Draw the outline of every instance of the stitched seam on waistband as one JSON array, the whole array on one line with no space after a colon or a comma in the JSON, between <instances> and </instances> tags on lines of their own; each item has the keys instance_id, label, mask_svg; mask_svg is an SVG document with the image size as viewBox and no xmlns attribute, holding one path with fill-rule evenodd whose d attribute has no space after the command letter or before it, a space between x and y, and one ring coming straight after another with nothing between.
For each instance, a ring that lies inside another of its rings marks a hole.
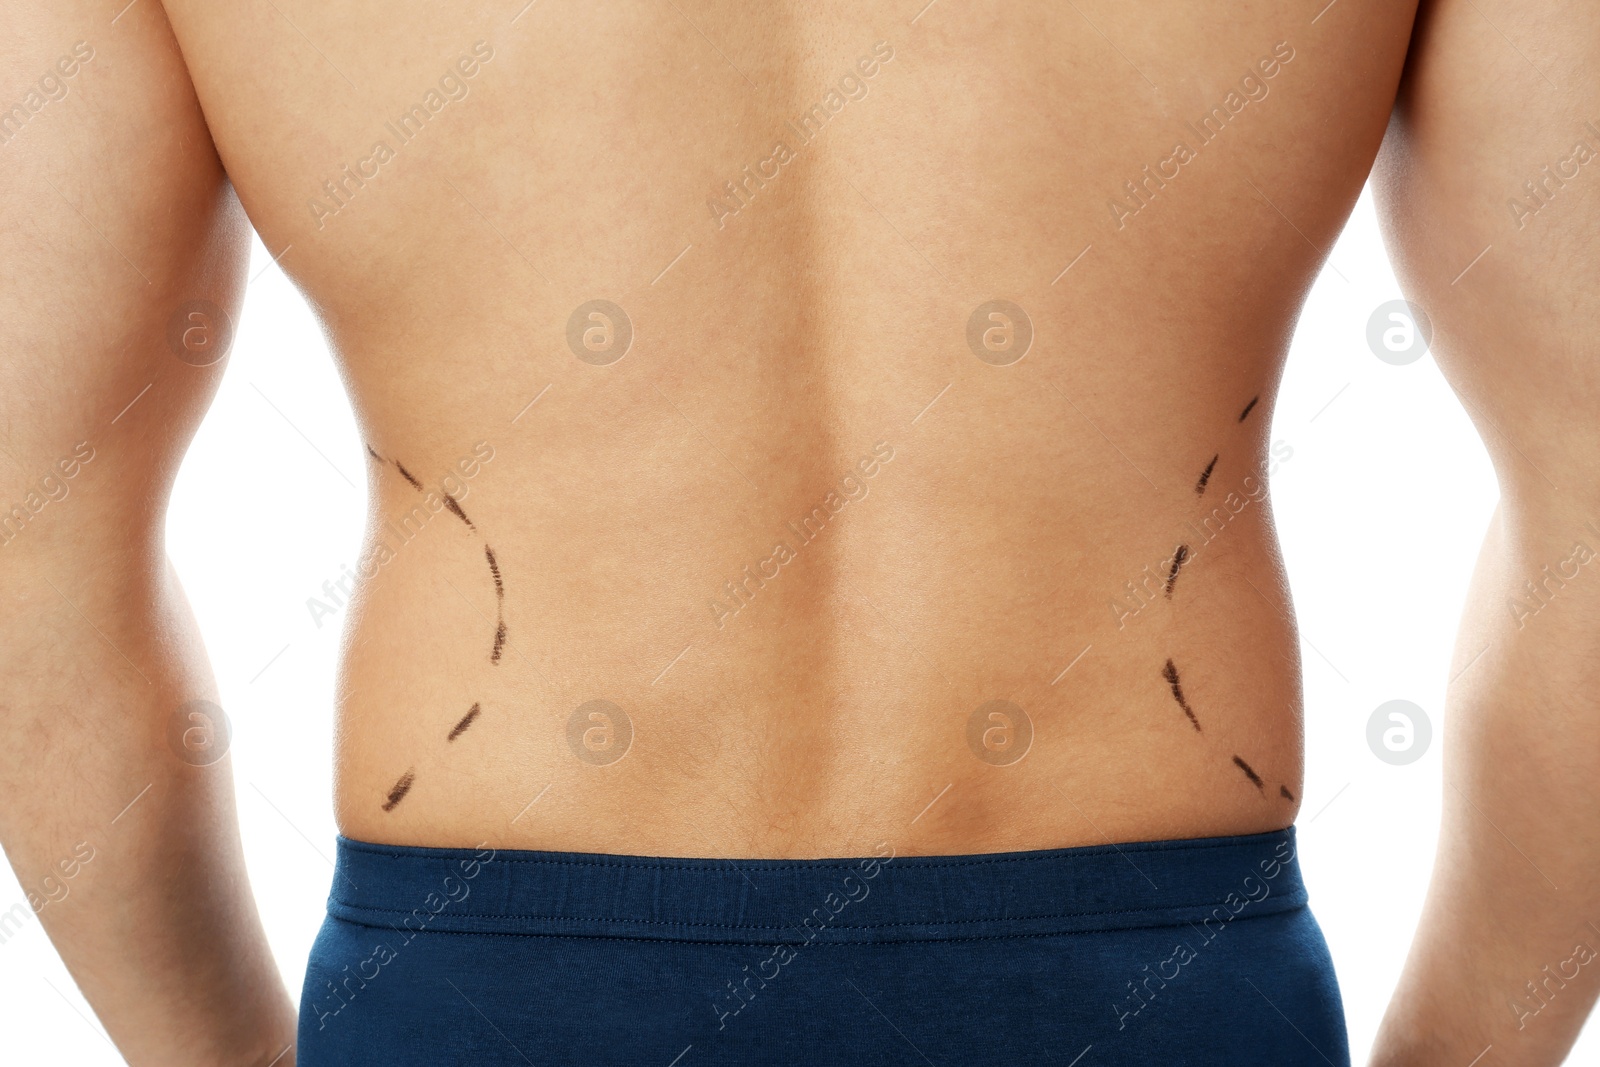
<instances>
[{"instance_id":1,"label":"stitched seam on waistband","mask_svg":"<svg viewBox=\"0 0 1600 1067\"><path fill-rule=\"evenodd\" d=\"M978 941L1028 939L1099 934L1112 934L1134 930L1192 927L1192 921L1178 920L1171 922L1147 923L1130 926L941 938L909 938L891 941L837 941L820 939L806 942L805 947L858 947L879 948L891 945L942 944ZM588 934L463 930L430 928L413 932L414 937L423 934L440 934L456 936L543 938L589 941L599 940L651 944L672 944L781 945L794 943L755 941L715 942L690 938L651 938L604 934ZM1276 912L1259 912L1251 916L1238 916L1234 918L1249 921L1310 909L1308 901L1294 907ZM399 927L388 927L330 914L334 920L373 929L401 932Z\"/></svg>"},{"instance_id":2,"label":"stitched seam on waistband","mask_svg":"<svg viewBox=\"0 0 1600 1067\"><path fill-rule=\"evenodd\" d=\"M1214 903L1163 905L1157 908L1145 908L1086 911L1059 914L947 920L905 921L863 925L849 924L828 924L831 930L871 930L907 927L936 927L1003 922L1031 922L1117 915L1135 915L1167 911L1184 911L1225 906L1226 901ZM512 913L473 913L450 911L450 919L497 919L533 922L586 922L735 930L790 930L800 928L802 920L780 926L679 921L656 919L529 915ZM406 916L414 914L417 909L411 911L372 907L336 900L337 906L368 912ZM1235 918L1244 913L1242 909L1231 917ZM1268 897L1253 903L1265 903Z\"/></svg>"},{"instance_id":3,"label":"stitched seam on waistband","mask_svg":"<svg viewBox=\"0 0 1600 1067\"><path fill-rule=\"evenodd\" d=\"M918 856L890 857L861 856L838 861L793 860L779 866L747 866L751 861L723 858L704 858L692 864L667 860L646 863L626 862L639 857L616 857L616 861L559 859L539 856L507 856L498 851L490 858L481 860L473 849L436 849L424 847L419 852L395 851L393 846L377 845L346 838L339 841L339 848L400 860L437 860L464 859L487 865L494 863L539 864L603 869L672 870L711 873L723 869L736 873L804 873L808 871L856 870L862 862L876 862L885 866L895 863L922 871L1016 863L1071 862L1078 857L1136 852L1177 853L1226 848L1245 848L1267 844L1267 840L1251 841L1234 840L1191 843L1141 842L1109 846L1085 846L1080 849L1043 850L1047 855L1030 854L991 856L980 860ZM1282 830L1261 837L1288 837ZM1292 863L1296 856L1277 860L1281 864Z\"/></svg>"}]
</instances>

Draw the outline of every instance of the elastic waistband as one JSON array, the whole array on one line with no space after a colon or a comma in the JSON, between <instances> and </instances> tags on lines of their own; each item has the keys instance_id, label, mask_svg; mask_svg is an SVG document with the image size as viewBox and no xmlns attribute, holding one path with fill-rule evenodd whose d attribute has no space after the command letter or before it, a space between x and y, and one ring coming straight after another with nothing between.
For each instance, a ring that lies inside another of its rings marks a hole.
<instances>
[{"instance_id":1,"label":"elastic waistband","mask_svg":"<svg viewBox=\"0 0 1600 1067\"><path fill-rule=\"evenodd\" d=\"M1292 828L1269 834L977 855L896 857L888 850L862 858L809 860L718 860L482 849L454 849L377 845L340 837L329 914L340 920L403 931L775 944L923 941L1029 936L1169 925L1222 923L1300 908L1307 903Z\"/></svg>"}]
</instances>

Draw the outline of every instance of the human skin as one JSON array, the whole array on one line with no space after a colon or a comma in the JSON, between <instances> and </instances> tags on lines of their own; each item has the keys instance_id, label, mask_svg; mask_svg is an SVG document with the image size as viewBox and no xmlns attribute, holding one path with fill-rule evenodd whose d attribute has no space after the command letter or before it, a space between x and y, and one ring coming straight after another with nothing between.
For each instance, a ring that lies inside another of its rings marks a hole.
<instances>
[{"instance_id":1,"label":"human skin","mask_svg":"<svg viewBox=\"0 0 1600 1067\"><path fill-rule=\"evenodd\" d=\"M612 4L319 5L306 0L26 5L8 0L5 69L24 85L82 39L96 56L5 145L3 326L8 468L20 487L82 439L98 442L66 502L45 508L0 549L5 749L0 840L27 885L150 783L71 903L40 916L130 1063L271 1062L293 1025L247 894L225 760L200 767L168 743L174 714L216 692L161 543L164 503L183 452L226 366L185 363L171 337L197 300L237 322L250 224L324 323L368 446L371 529L347 624L337 706L337 820L343 834L378 842L689 856L780 857L981 852L1260 832L1294 821L1303 773L1299 651L1264 484L1274 394L1298 310L1382 143L1411 36L1410 4L1344 0L1317 13L1302 5L1038 4ZM996 298L1024 308L1033 341L1020 360L984 347L1009 324L973 314ZM622 308L633 340L611 363L619 321L573 316L593 299ZM1408 256L1454 263L1455 237L1419 229ZM1472 669L1515 689L1517 661L1493 658ZM1565 536L1555 511L1516 512L1551 541ZM67 771L103 786L68 790Z\"/></svg>"},{"instance_id":2,"label":"human skin","mask_svg":"<svg viewBox=\"0 0 1600 1067\"><path fill-rule=\"evenodd\" d=\"M373 561L350 610L339 704L337 813L345 834L385 842L744 857L853 855L891 837L903 854L987 851L1274 830L1293 821L1301 782L1299 666L1262 472L1275 383L1297 310L1380 145L1406 45L1410 12L1357 3L1314 24L1292 4L1260 4L1224 28L1201 8L1140 20L1116 7L981 6L947 19L879 4L734 9L612 5L569 27L557 9L472 5L450 12L167 5L221 159L253 224L324 319L370 450ZM1036 339L1020 362L995 367L968 348L968 319L996 297L1025 307ZM566 335L574 310L595 298L621 305L633 326L631 350L605 367L578 358ZM992 699L1020 706L1035 728L1026 759L998 767L968 747L968 720ZM574 753L568 720L594 699L622 709L634 735L625 759L603 767ZM417 132L398 137L400 118L450 71L475 69ZM459 517L427 508L448 473L482 453ZM1163 188L1143 177L1187 138L1199 147ZM1240 107L1204 145L1189 127L1232 94ZM819 101L827 120L804 142L794 129ZM1163 562L1190 548L1170 599ZM1164 677L1170 658L1198 731ZM1149 181L1137 216L1122 182ZM504 581L498 600L485 547ZM1153 90L1139 70L1166 70Z\"/></svg>"},{"instance_id":3,"label":"human skin","mask_svg":"<svg viewBox=\"0 0 1600 1067\"><path fill-rule=\"evenodd\" d=\"M12 514L0 558L0 840L46 931L123 1055L132 1064L292 1064L295 1015L258 920L245 872L228 759L205 767L180 759L168 743L174 712L189 700L217 698L201 637L163 546L165 506L179 463L217 384L165 351L163 321L171 305L198 296L235 306L242 292L249 228L225 183L175 44L157 7L144 5L109 27L116 10L85 2L42 7L9 2L0 8L7 30L0 52L7 88L51 74L68 87L0 146L0 259L7 275L0 299L7 500L32 490L50 503L21 527Z\"/></svg>"},{"instance_id":4,"label":"human skin","mask_svg":"<svg viewBox=\"0 0 1600 1067\"><path fill-rule=\"evenodd\" d=\"M1600 992L1600 820L1600 721L1594 705L1600 585L1589 583L1583 550L1600 547L1592 531L1600 512L1600 399L1592 342L1600 277L1600 182L1573 155L1578 141L1600 150L1594 126L1600 117L1600 13L1591 5L1557 2L1521 7L1435 0L1422 10L1396 114L1374 177L1389 250L1408 297L1422 305L1435 323L1434 355L1485 439L1502 494L1479 558L1455 653L1444 738L1443 822L1430 890L1415 942L1374 1050L1373 1067L1476 1063L1484 1067L1560 1064Z\"/></svg>"}]
</instances>

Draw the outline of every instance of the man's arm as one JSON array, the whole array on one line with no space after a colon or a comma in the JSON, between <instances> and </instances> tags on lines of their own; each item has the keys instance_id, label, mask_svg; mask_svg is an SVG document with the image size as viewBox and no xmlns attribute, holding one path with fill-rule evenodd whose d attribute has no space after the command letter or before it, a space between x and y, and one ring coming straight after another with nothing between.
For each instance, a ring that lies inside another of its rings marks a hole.
<instances>
[{"instance_id":1,"label":"man's arm","mask_svg":"<svg viewBox=\"0 0 1600 1067\"><path fill-rule=\"evenodd\" d=\"M1432 318L1436 358L1486 440L1502 497L1481 552L1454 658L1445 739L1443 826L1427 907L1372 1060L1379 1067L1557 1064L1563 1060L1600 990L1600 580L1600 9L1588 0L1434 0L1423 5L1397 110L1376 170L1382 223L1407 296Z\"/></svg>"},{"instance_id":2,"label":"man's arm","mask_svg":"<svg viewBox=\"0 0 1600 1067\"><path fill-rule=\"evenodd\" d=\"M129 1064L285 1067L293 1061L294 1015L250 896L234 812L230 766L197 701L217 698L201 639L163 548L166 502L181 459L219 381L223 365L203 366L221 339L221 309L236 316L248 250L248 226L223 174L161 6L120 0L0 0L0 98L21 102L0 118L0 498L0 841L39 919Z\"/></svg>"}]
</instances>

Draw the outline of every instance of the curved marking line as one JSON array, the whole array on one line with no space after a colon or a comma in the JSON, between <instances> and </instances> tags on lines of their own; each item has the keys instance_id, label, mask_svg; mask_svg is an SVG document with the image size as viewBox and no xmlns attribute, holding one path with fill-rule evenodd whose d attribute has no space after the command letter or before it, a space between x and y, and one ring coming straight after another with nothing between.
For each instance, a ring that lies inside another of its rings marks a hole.
<instances>
[{"instance_id":1,"label":"curved marking line","mask_svg":"<svg viewBox=\"0 0 1600 1067\"><path fill-rule=\"evenodd\" d=\"M494 582L497 599L497 626L490 658L490 662L496 665L500 663L508 632L504 619L504 586L497 560L490 546L485 543L484 547L486 559Z\"/></svg>"},{"instance_id":2,"label":"curved marking line","mask_svg":"<svg viewBox=\"0 0 1600 1067\"><path fill-rule=\"evenodd\" d=\"M509 632L504 620L504 584L497 560L490 546L484 544L485 555L494 583L497 601L497 625L490 660L492 664L499 665ZM404 774L391 789L381 808L386 812L392 811L409 792L414 782L414 768ZM475 702L464 717L456 724L447 737L447 743L452 742L470 727L481 712L481 705ZM474 532L478 532L475 525L452 495L441 492L446 508L458 517ZM394 465L407 482L420 492L428 492L422 483L398 460L394 460ZM365 450L378 463L387 462L368 443Z\"/></svg>"},{"instance_id":3,"label":"curved marking line","mask_svg":"<svg viewBox=\"0 0 1600 1067\"><path fill-rule=\"evenodd\" d=\"M1256 405L1260 399L1259 394L1250 400L1239 416L1238 421L1242 422Z\"/></svg>"},{"instance_id":4,"label":"curved marking line","mask_svg":"<svg viewBox=\"0 0 1600 1067\"><path fill-rule=\"evenodd\" d=\"M484 548L486 557L494 582L498 599L504 600L504 588L501 573L495 556L491 547L485 544Z\"/></svg>"},{"instance_id":5,"label":"curved marking line","mask_svg":"<svg viewBox=\"0 0 1600 1067\"><path fill-rule=\"evenodd\" d=\"M1220 457L1219 455L1214 455L1199 477L1195 487L1196 494L1203 494L1214 469Z\"/></svg>"},{"instance_id":6,"label":"curved marking line","mask_svg":"<svg viewBox=\"0 0 1600 1067\"><path fill-rule=\"evenodd\" d=\"M408 770L396 783L391 789L385 802L382 807L385 812L390 811L405 797L412 787L414 780L414 770Z\"/></svg>"},{"instance_id":7,"label":"curved marking line","mask_svg":"<svg viewBox=\"0 0 1600 1067\"><path fill-rule=\"evenodd\" d=\"M1166 662L1163 672L1163 676L1168 682L1175 699L1188 718L1196 732L1201 732L1201 727L1192 709L1189 705L1182 691L1177 670L1173 661L1169 658Z\"/></svg>"},{"instance_id":8,"label":"curved marking line","mask_svg":"<svg viewBox=\"0 0 1600 1067\"><path fill-rule=\"evenodd\" d=\"M475 702L465 716L456 724L447 737L447 742L452 742L468 729L481 712L481 705Z\"/></svg>"},{"instance_id":9,"label":"curved marking line","mask_svg":"<svg viewBox=\"0 0 1600 1067\"><path fill-rule=\"evenodd\" d=\"M1247 762L1237 755L1233 755L1233 762L1250 780L1258 790L1264 792L1264 787L1263 782L1259 775L1253 770Z\"/></svg>"},{"instance_id":10,"label":"curved marking line","mask_svg":"<svg viewBox=\"0 0 1600 1067\"><path fill-rule=\"evenodd\" d=\"M447 492L444 496L445 506L472 529L476 532L476 527L468 517L456 499Z\"/></svg>"},{"instance_id":11,"label":"curved marking line","mask_svg":"<svg viewBox=\"0 0 1600 1067\"><path fill-rule=\"evenodd\" d=\"M1165 594L1170 599L1173 594L1173 590L1180 568L1187 561L1189 550L1187 544L1180 544L1174 554L1171 567L1165 585Z\"/></svg>"}]
</instances>

